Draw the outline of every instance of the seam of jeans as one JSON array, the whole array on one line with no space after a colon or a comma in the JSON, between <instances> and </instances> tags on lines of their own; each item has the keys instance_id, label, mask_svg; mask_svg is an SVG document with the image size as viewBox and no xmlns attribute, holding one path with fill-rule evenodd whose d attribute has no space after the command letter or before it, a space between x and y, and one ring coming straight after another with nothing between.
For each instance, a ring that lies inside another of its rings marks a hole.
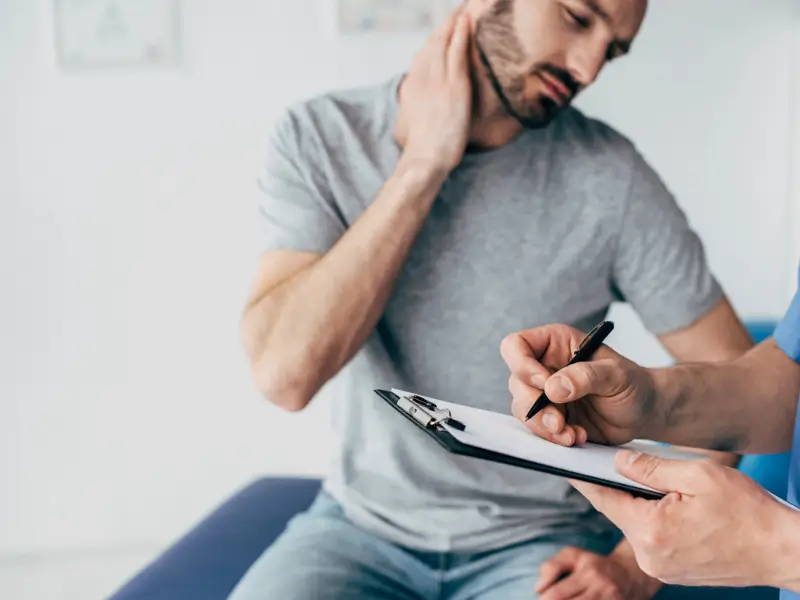
<instances>
[{"instance_id":1,"label":"seam of jeans","mask_svg":"<svg viewBox=\"0 0 800 600\"><path fill-rule=\"evenodd\" d=\"M437 600L442 600L444 596L444 581L449 567L448 562L449 554L444 552L439 554L438 568L435 573L436 583L436 594Z\"/></svg>"}]
</instances>

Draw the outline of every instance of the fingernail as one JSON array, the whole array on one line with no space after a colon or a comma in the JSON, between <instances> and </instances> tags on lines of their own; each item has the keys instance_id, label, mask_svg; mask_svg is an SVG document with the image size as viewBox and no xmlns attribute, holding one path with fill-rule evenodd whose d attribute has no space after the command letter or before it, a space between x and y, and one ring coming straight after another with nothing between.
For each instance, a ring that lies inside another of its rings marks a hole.
<instances>
[{"instance_id":1,"label":"fingernail","mask_svg":"<svg viewBox=\"0 0 800 600\"><path fill-rule=\"evenodd\" d=\"M546 429L552 433L557 433L558 424L558 420L555 415L548 411L544 414L542 422Z\"/></svg>"},{"instance_id":2,"label":"fingernail","mask_svg":"<svg viewBox=\"0 0 800 600\"><path fill-rule=\"evenodd\" d=\"M621 467L627 467L631 465L640 455L640 453L629 451L620 451L617 455L617 464Z\"/></svg>"},{"instance_id":3,"label":"fingernail","mask_svg":"<svg viewBox=\"0 0 800 600\"><path fill-rule=\"evenodd\" d=\"M563 377L555 377L551 379L551 394L555 396L555 398L565 399L570 397L572 393L572 387L570 381Z\"/></svg>"},{"instance_id":4,"label":"fingernail","mask_svg":"<svg viewBox=\"0 0 800 600\"><path fill-rule=\"evenodd\" d=\"M544 375L540 374L534 374L530 379L532 384L536 387L543 390L545 386L547 379Z\"/></svg>"},{"instance_id":5,"label":"fingernail","mask_svg":"<svg viewBox=\"0 0 800 600\"><path fill-rule=\"evenodd\" d=\"M569 431L564 432L564 433L556 435L556 438L560 444L571 446L575 441L571 432Z\"/></svg>"}]
</instances>

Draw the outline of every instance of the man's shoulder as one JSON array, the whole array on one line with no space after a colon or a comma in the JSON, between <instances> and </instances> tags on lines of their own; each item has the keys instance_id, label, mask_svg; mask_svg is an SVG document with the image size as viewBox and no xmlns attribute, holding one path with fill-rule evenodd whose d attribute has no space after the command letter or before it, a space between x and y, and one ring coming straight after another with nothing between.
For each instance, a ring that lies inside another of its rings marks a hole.
<instances>
[{"instance_id":1,"label":"man's shoulder","mask_svg":"<svg viewBox=\"0 0 800 600\"><path fill-rule=\"evenodd\" d=\"M612 126L599 118L589 116L577 108L571 107L560 115L554 124L556 137L562 142L596 156L613 157L625 161L634 161L637 157L637 153L634 145L628 137Z\"/></svg>"},{"instance_id":2,"label":"man's shoulder","mask_svg":"<svg viewBox=\"0 0 800 600\"><path fill-rule=\"evenodd\" d=\"M274 133L285 141L291 140L295 143L335 143L345 135L354 135L358 137L370 137L389 125L395 100L392 95L395 91L398 79L395 77L375 84L356 86L328 91L304 98L288 104L279 115L273 126Z\"/></svg>"}]
</instances>

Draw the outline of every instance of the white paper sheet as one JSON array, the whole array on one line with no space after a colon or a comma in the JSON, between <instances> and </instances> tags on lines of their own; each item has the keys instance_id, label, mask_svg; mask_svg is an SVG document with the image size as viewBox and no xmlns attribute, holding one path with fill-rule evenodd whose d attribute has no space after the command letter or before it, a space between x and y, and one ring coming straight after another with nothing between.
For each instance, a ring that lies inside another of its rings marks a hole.
<instances>
[{"instance_id":1,"label":"white paper sheet","mask_svg":"<svg viewBox=\"0 0 800 600\"><path fill-rule=\"evenodd\" d=\"M635 441L625 445L612 447L588 443L579 447L563 447L540 438L528 431L522 423L510 414L497 413L465 406L420 395L442 408L449 409L452 417L465 424L466 428L464 432L447 426L447 431L464 444L612 482L623 484L644 490L653 490L618 473L614 466L614 457L621 448L665 458L681 460L694 460L702 458L702 454L685 451L647 441ZM396 395L411 395L407 391L392 389Z\"/></svg>"}]
</instances>

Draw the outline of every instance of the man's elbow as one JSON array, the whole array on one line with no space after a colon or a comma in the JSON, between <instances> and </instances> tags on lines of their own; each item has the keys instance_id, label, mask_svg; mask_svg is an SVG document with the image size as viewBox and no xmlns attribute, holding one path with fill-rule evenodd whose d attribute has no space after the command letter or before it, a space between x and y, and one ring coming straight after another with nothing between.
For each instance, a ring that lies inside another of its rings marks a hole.
<instances>
[{"instance_id":1,"label":"man's elbow","mask_svg":"<svg viewBox=\"0 0 800 600\"><path fill-rule=\"evenodd\" d=\"M298 412L306 408L313 398L316 392L306 377L305 381L295 369L285 364L280 360L262 360L251 363L252 375L257 388L263 397L275 405L289 412Z\"/></svg>"},{"instance_id":2,"label":"man's elbow","mask_svg":"<svg viewBox=\"0 0 800 600\"><path fill-rule=\"evenodd\" d=\"M252 378L258 390L264 398L279 407L290 412L302 411L312 400L318 389L307 359L304 352L298 353L283 343L275 343L275 340L270 340L261 347L246 346L247 354Z\"/></svg>"},{"instance_id":3,"label":"man's elbow","mask_svg":"<svg viewBox=\"0 0 800 600\"><path fill-rule=\"evenodd\" d=\"M311 401L316 391L310 388L310 381L302 360L294 360L286 358L290 355L286 348L276 349L274 342L263 340L265 332L255 332L247 314L242 321L240 331L243 345L250 369L251 375L256 387L262 396L277 406L291 412L303 410Z\"/></svg>"}]
</instances>

